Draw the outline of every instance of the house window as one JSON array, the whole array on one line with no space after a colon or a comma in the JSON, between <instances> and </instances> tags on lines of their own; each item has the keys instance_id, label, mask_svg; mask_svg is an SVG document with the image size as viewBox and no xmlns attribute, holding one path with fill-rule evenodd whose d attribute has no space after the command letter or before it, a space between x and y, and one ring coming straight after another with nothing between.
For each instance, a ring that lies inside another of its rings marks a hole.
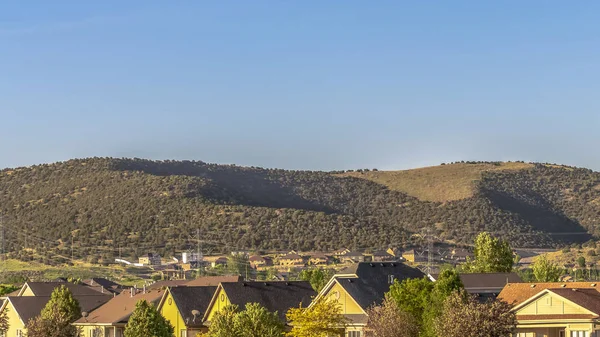
<instances>
[{"instance_id":1,"label":"house window","mask_svg":"<svg viewBox=\"0 0 600 337\"><path fill-rule=\"evenodd\" d=\"M16 337L24 337L24 334L22 330L21 329L17 329L16 332Z\"/></svg>"},{"instance_id":2,"label":"house window","mask_svg":"<svg viewBox=\"0 0 600 337\"><path fill-rule=\"evenodd\" d=\"M181 330L180 333L180 337L187 337L187 330Z\"/></svg>"},{"instance_id":3,"label":"house window","mask_svg":"<svg viewBox=\"0 0 600 337\"><path fill-rule=\"evenodd\" d=\"M104 333L102 328L94 328L94 329L90 331L90 337L103 337Z\"/></svg>"},{"instance_id":4,"label":"house window","mask_svg":"<svg viewBox=\"0 0 600 337\"><path fill-rule=\"evenodd\" d=\"M362 332L360 331L349 331L347 335L347 337L362 337Z\"/></svg>"},{"instance_id":5,"label":"house window","mask_svg":"<svg viewBox=\"0 0 600 337\"><path fill-rule=\"evenodd\" d=\"M571 337L589 337L589 335L587 331L571 331Z\"/></svg>"}]
</instances>

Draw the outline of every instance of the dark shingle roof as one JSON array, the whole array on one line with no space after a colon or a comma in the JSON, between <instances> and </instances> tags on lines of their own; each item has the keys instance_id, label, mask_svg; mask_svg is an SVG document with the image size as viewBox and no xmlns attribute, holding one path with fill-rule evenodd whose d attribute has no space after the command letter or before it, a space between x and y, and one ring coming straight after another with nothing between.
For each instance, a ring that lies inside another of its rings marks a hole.
<instances>
[{"instance_id":1,"label":"dark shingle roof","mask_svg":"<svg viewBox=\"0 0 600 337\"><path fill-rule=\"evenodd\" d=\"M281 319L284 320L286 312L293 307L298 307L301 303L306 306L309 305L313 297L317 295L311 286L309 282L301 281L292 281L288 282L253 282L221 283L222 287L231 303L237 305L243 309L247 303L258 303L270 311L276 311Z\"/></svg>"},{"instance_id":2,"label":"dark shingle roof","mask_svg":"<svg viewBox=\"0 0 600 337\"><path fill-rule=\"evenodd\" d=\"M51 295L55 288L62 286L67 287L73 296L86 295L98 295L98 291L86 285L82 285L65 282L27 282L27 284L35 296L51 296Z\"/></svg>"},{"instance_id":3,"label":"dark shingle roof","mask_svg":"<svg viewBox=\"0 0 600 337\"><path fill-rule=\"evenodd\" d=\"M126 323L129 317L132 313L138 301L144 300L154 305L160 300L164 293L164 290L160 289L148 290L145 294L140 290L134 292L134 296L131 296L131 290L124 290L121 294L111 298L108 302L94 310L87 311L89 316L83 317L76 321L77 324L97 324L95 323L105 324Z\"/></svg>"},{"instance_id":4,"label":"dark shingle roof","mask_svg":"<svg viewBox=\"0 0 600 337\"><path fill-rule=\"evenodd\" d=\"M201 327L203 317L206 311L217 288L216 286L202 286L198 287L176 287L170 289L171 294L178 309L183 318L184 322L186 322L187 327ZM195 317L192 313L193 310L197 310L200 314Z\"/></svg>"},{"instance_id":5,"label":"dark shingle roof","mask_svg":"<svg viewBox=\"0 0 600 337\"><path fill-rule=\"evenodd\" d=\"M472 273L470 274L460 274L460 277L466 290L471 293L476 292L482 289L491 289L500 291L507 283L520 283L523 281L517 273ZM439 276L439 274L435 274L431 277L436 281Z\"/></svg>"},{"instance_id":6,"label":"dark shingle roof","mask_svg":"<svg viewBox=\"0 0 600 337\"><path fill-rule=\"evenodd\" d=\"M17 297L9 297L9 300L13 305L15 309L25 324L31 319L39 315L50 299L50 296L21 296ZM74 296L74 297L79 303L82 312L89 312L101 306L109 301L113 297L108 295L99 295L96 291L96 295L92 295Z\"/></svg>"},{"instance_id":7,"label":"dark shingle roof","mask_svg":"<svg viewBox=\"0 0 600 337\"><path fill-rule=\"evenodd\" d=\"M557 289L549 289L549 291L554 293L567 299L592 312L597 315L600 315L600 292L595 289L568 289L561 288Z\"/></svg>"},{"instance_id":8,"label":"dark shingle roof","mask_svg":"<svg viewBox=\"0 0 600 337\"><path fill-rule=\"evenodd\" d=\"M382 263L359 263L344 270L339 274L351 274L357 277L348 278L338 277L338 281L344 288L357 302L363 309L367 309L374 304L379 305L383 301L385 293L390 289L390 276L393 276L393 280L401 281L405 279L421 278L426 276L419 270L397 262L384 262Z\"/></svg>"}]
</instances>

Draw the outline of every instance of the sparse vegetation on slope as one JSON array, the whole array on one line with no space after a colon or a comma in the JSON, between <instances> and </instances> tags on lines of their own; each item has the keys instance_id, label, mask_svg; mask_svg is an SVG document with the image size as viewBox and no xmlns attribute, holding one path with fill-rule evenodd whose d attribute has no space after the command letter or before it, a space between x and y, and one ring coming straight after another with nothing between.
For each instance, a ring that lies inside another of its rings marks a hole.
<instances>
[{"instance_id":1,"label":"sparse vegetation on slope","mask_svg":"<svg viewBox=\"0 0 600 337\"><path fill-rule=\"evenodd\" d=\"M514 247L548 246L589 240L589 233L597 235L600 222L600 174L584 169L522 164L458 164L426 169L427 174L438 172L442 177L415 179L415 172L408 174L406 183L395 178L394 183L414 186L413 191L427 191L435 200L433 184L440 183L441 202L425 201L368 179L334 173L253 168L188 161L155 161L132 159L93 158L0 171L0 212L4 215L6 247L11 256L26 261L36 260L47 264L73 263L70 256L92 263L110 263L117 257L135 259L142 254L153 251L165 256L194 247L196 229L200 229L203 247L206 253L224 252L239 249L264 250L332 250L341 247L378 249L419 243L422 228L431 227L439 240L470 245L478 232L485 230L509 240ZM470 184L472 196L447 197L452 185L459 190ZM461 169L467 178L461 178Z\"/></svg>"}]
</instances>

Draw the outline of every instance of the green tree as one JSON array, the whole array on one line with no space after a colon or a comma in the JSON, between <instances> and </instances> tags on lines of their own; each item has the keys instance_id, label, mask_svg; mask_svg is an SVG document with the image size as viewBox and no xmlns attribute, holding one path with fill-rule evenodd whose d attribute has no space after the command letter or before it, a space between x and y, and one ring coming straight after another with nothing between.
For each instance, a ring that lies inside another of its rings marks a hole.
<instances>
[{"instance_id":1,"label":"green tree","mask_svg":"<svg viewBox=\"0 0 600 337\"><path fill-rule=\"evenodd\" d=\"M464 286L457 271L450 269L442 271L438 276L435 282L429 298L429 302L424 305L422 321L421 337L436 337L437 335L435 329L434 322L442 313L443 304L446 299L455 292L464 290Z\"/></svg>"},{"instance_id":2,"label":"green tree","mask_svg":"<svg viewBox=\"0 0 600 337\"><path fill-rule=\"evenodd\" d=\"M67 287L61 285L52 292L50 299L41 312L39 316L31 320L27 323L28 337L75 337L79 336L79 330L70 324L81 317L81 310L78 301L74 299L71 293Z\"/></svg>"},{"instance_id":3,"label":"green tree","mask_svg":"<svg viewBox=\"0 0 600 337\"><path fill-rule=\"evenodd\" d=\"M163 317L155 307L144 300L142 300L137 302L136 306L128 321L127 325L125 326L124 337L172 337L174 333L174 329L170 322Z\"/></svg>"},{"instance_id":4,"label":"green tree","mask_svg":"<svg viewBox=\"0 0 600 337\"><path fill-rule=\"evenodd\" d=\"M434 283L425 278L419 278L417 279L406 279L401 282L395 281L386 295L386 299L392 300L397 306L401 310L411 315L417 323L420 329L423 325L423 315L425 311L425 307L429 306L431 295L434 288Z\"/></svg>"},{"instance_id":5,"label":"green tree","mask_svg":"<svg viewBox=\"0 0 600 337\"><path fill-rule=\"evenodd\" d=\"M329 281L334 273L332 269L313 268L311 269L305 269L300 272L299 277L301 280L310 282L311 286L316 292L320 292Z\"/></svg>"},{"instance_id":6,"label":"green tree","mask_svg":"<svg viewBox=\"0 0 600 337\"><path fill-rule=\"evenodd\" d=\"M536 281L541 282L555 282L559 281L559 279L563 272L561 268L556 264L547 259L546 255L542 255L537 258L533 264L532 268Z\"/></svg>"},{"instance_id":7,"label":"green tree","mask_svg":"<svg viewBox=\"0 0 600 337\"><path fill-rule=\"evenodd\" d=\"M279 318L276 312L271 312L257 303L248 303L244 311L240 312L235 316L234 323L235 328L240 337L282 337L283 335L285 325Z\"/></svg>"},{"instance_id":8,"label":"green tree","mask_svg":"<svg viewBox=\"0 0 600 337\"><path fill-rule=\"evenodd\" d=\"M495 272L511 272L513 265L513 253L507 241L492 236L487 232L482 232L477 237L475 241L474 259L467 262L464 269L465 271L470 272L490 273Z\"/></svg>"},{"instance_id":9,"label":"green tree","mask_svg":"<svg viewBox=\"0 0 600 337\"><path fill-rule=\"evenodd\" d=\"M402 310L397 306L396 302L390 299L385 299L381 306L373 307L367 310L368 320L367 328L371 331L373 337L415 337L419 336L419 326L413 315L410 314Z\"/></svg>"},{"instance_id":10,"label":"green tree","mask_svg":"<svg viewBox=\"0 0 600 337\"><path fill-rule=\"evenodd\" d=\"M321 298L312 303L311 307L305 308L301 306L298 308L291 308L286 314L287 320L292 327L291 331L285 334L286 337L323 337L344 336L344 328L348 321L342 314L340 304L335 301Z\"/></svg>"},{"instance_id":11,"label":"green tree","mask_svg":"<svg viewBox=\"0 0 600 337\"><path fill-rule=\"evenodd\" d=\"M238 306L234 305L228 305L221 310L215 314L210 323L209 332L205 335L208 337L237 337L238 335L237 328L235 324L235 319L239 311Z\"/></svg>"},{"instance_id":12,"label":"green tree","mask_svg":"<svg viewBox=\"0 0 600 337\"><path fill-rule=\"evenodd\" d=\"M578 257L577 262L578 266L581 268L585 268L586 266L586 260L583 256L579 256L581 257Z\"/></svg>"},{"instance_id":13,"label":"green tree","mask_svg":"<svg viewBox=\"0 0 600 337\"><path fill-rule=\"evenodd\" d=\"M505 302L501 301L490 301L483 303L478 302L476 299L460 292L455 292L444 301L441 315L434 322L435 330L439 336L450 337L462 337L466 336L475 337L499 337L510 336L514 330L516 325L516 317L515 313L511 311L512 306Z\"/></svg>"}]
</instances>

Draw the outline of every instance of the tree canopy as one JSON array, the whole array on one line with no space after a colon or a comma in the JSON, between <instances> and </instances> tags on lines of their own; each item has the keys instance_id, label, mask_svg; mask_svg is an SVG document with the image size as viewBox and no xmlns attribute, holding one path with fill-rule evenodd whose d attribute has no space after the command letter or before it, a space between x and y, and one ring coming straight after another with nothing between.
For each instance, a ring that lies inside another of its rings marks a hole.
<instances>
[{"instance_id":1,"label":"tree canopy","mask_svg":"<svg viewBox=\"0 0 600 337\"><path fill-rule=\"evenodd\" d=\"M511 311L512 306L502 301L490 301L483 303L478 302L476 299L460 292L454 292L444 301L441 315L434 320L435 330L439 336L450 337L462 337L466 336L477 337L501 337L510 336L516 326L516 317L515 313Z\"/></svg>"},{"instance_id":2,"label":"tree canopy","mask_svg":"<svg viewBox=\"0 0 600 337\"><path fill-rule=\"evenodd\" d=\"M563 273L563 270L556 264L552 262L544 255L540 255L534 262L532 268L533 273L537 282L558 282L560 277Z\"/></svg>"},{"instance_id":3,"label":"tree canopy","mask_svg":"<svg viewBox=\"0 0 600 337\"><path fill-rule=\"evenodd\" d=\"M511 248L507 241L494 237L489 232L482 232L477 237L475 241L474 260L468 261L465 267L465 271L472 272L488 273L497 272L508 272L512 271L514 260L513 253Z\"/></svg>"},{"instance_id":4,"label":"tree canopy","mask_svg":"<svg viewBox=\"0 0 600 337\"><path fill-rule=\"evenodd\" d=\"M165 319L155 307L144 300L141 300L137 302L134 310L129 319L124 331L124 337L173 337L174 329L169 321Z\"/></svg>"},{"instance_id":5,"label":"tree canopy","mask_svg":"<svg viewBox=\"0 0 600 337\"><path fill-rule=\"evenodd\" d=\"M247 303L244 311L240 311L238 307L234 305L227 306L222 310L215 314L211 322L208 333L203 337L283 337L283 334L285 325L279 318L276 312L271 312L257 303Z\"/></svg>"},{"instance_id":6,"label":"tree canopy","mask_svg":"<svg viewBox=\"0 0 600 337\"><path fill-rule=\"evenodd\" d=\"M367 311L368 319L367 327L372 334L373 337L419 337L419 327L414 317L410 314L400 309L396 303L396 302L390 299L385 299L381 306L373 307Z\"/></svg>"},{"instance_id":7,"label":"tree canopy","mask_svg":"<svg viewBox=\"0 0 600 337\"><path fill-rule=\"evenodd\" d=\"M50 299L38 316L27 323L27 337L79 337L79 330L70 324L81 317L81 310L78 301L72 295L68 288L61 285L52 292Z\"/></svg>"},{"instance_id":8,"label":"tree canopy","mask_svg":"<svg viewBox=\"0 0 600 337\"><path fill-rule=\"evenodd\" d=\"M286 337L330 337L337 336L342 337L344 333L344 328L348 322L346 318L342 315L342 311L339 303L335 301L326 299L322 297L312 303L310 307L304 308L301 306L297 308L291 308L286 315L287 320L292 327L290 331L286 333Z\"/></svg>"}]
</instances>

